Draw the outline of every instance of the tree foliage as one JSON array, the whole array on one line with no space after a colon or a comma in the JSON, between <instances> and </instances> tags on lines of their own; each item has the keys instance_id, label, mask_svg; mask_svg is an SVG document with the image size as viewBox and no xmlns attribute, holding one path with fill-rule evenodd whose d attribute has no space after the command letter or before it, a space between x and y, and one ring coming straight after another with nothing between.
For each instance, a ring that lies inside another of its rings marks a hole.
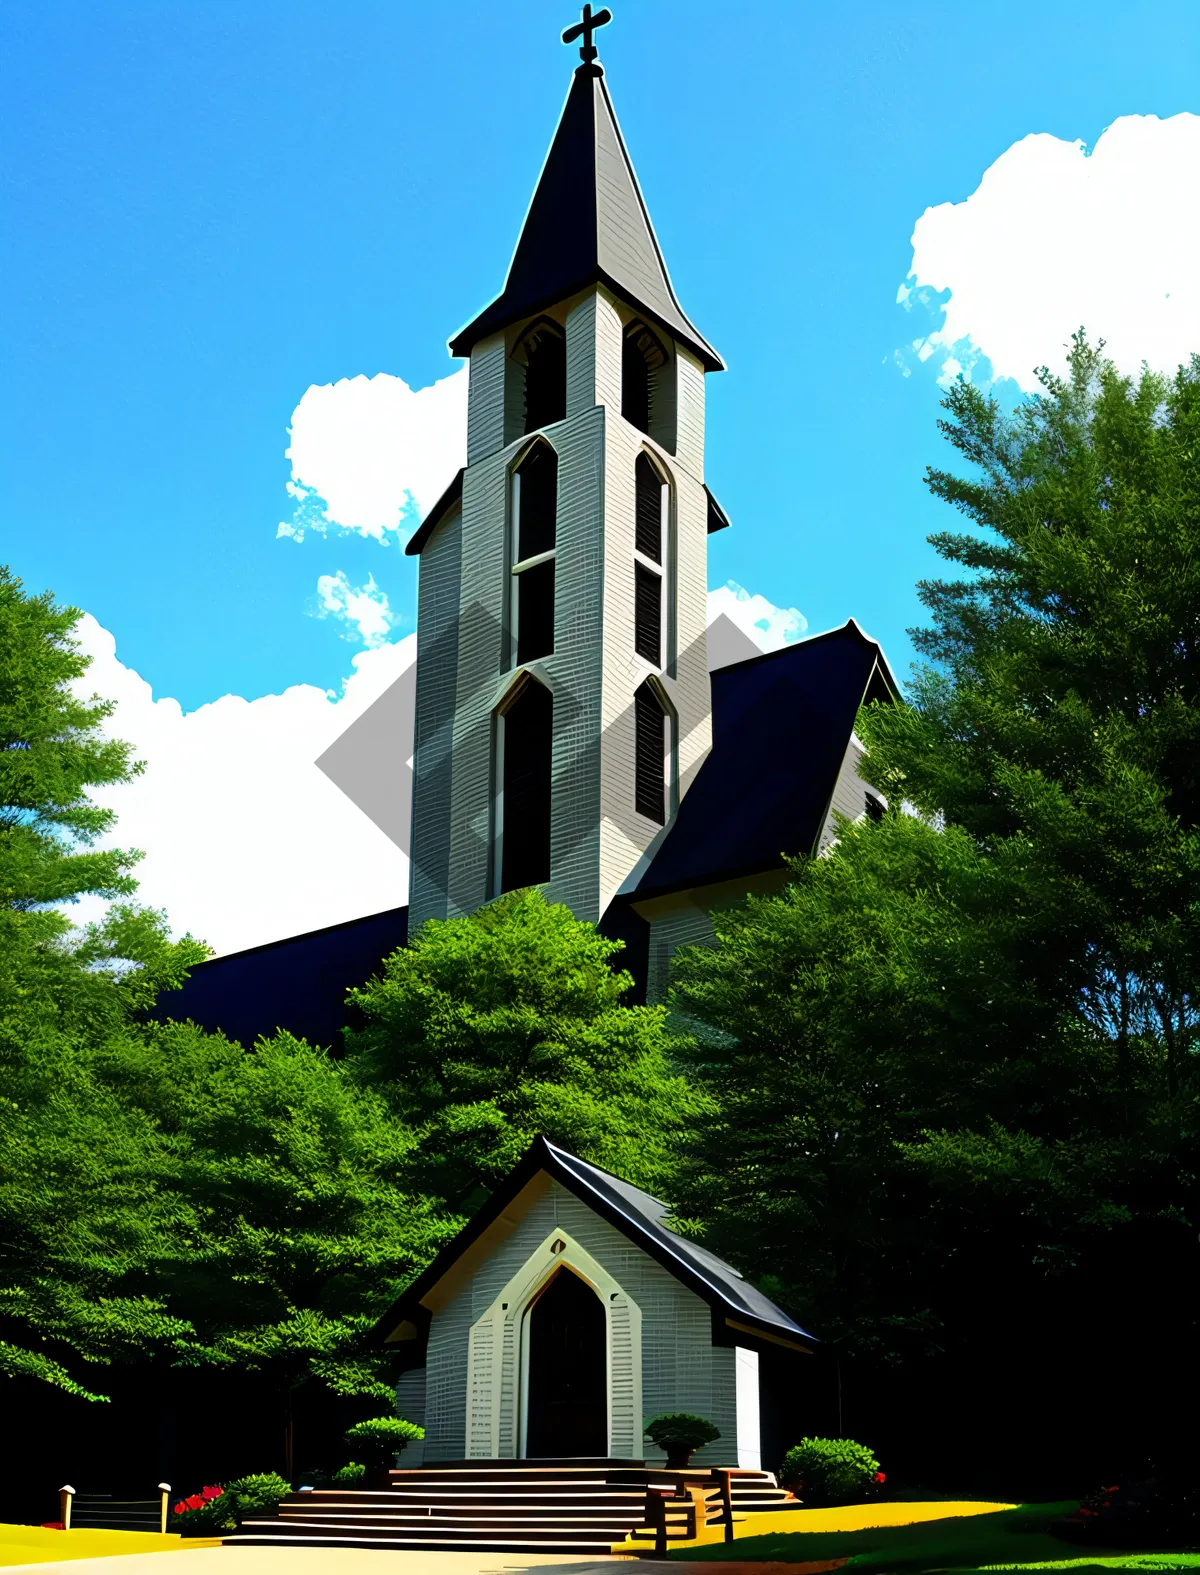
<instances>
[{"instance_id":1,"label":"tree foliage","mask_svg":"<svg viewBox=\"0 0 1200 1575\"><path fill-rule=\"evenodd\" d=\"M932 492L966 514L977 530L932 538L961 576L921 587L932 626L914 633L923 658L907 707L869 706L857 725L868 751L861 769L892 805L881 823L844 824L830 857L796 861L786 890L715 917L719 945L677 955L675 1005L711 1026L693 1068L716 1095L717 1114L699 1128L681 1197L685 1213L734 1259L771 1280L824 1337L863 1353L935 1350L968 1336L981 1285L1006 1285L1018 1299L1147 1221L1179 1222L1171 1251L1194 1258L1200 1123L1196 1002L1200 835L1196 826L1200 663L1200 362L1171 378L1124 379L1080 335L1065 380L1043 374L1044 393L1007 417L996 401L962 381L948 392L943 429L970 473L930 472Z\"/></svg>"},{"instance_id":2,"label":"tree foliage","mask_svg":"<svg viewBox=\"0 0 1200 1575\"><path fill-rule=\"evenodd\" d=\"M412 1133L419 1185L456 1211L478 1200L510 1170L539 1132L641 1185L663 1186L669 1177L678 1136L706 1100L672 1065L673 1042L663 1008L621 1005L633 978L611 966L620 946L533 890L511 893L466 918L430 922L386 962L384 971L348 998L368 1019L366 1028L347 1034L350 1063L362 1083L380 1088L396 1118Z\"/></svg>"}]
</instances>

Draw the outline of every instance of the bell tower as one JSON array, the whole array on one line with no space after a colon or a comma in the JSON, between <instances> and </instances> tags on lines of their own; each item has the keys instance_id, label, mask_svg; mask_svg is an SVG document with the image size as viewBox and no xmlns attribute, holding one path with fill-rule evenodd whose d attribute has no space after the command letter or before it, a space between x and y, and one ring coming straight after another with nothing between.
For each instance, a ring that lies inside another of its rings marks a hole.
<instances>
[{"instance_id":1,"label":"bell tower","mask_svg":"<svg viewBox=\"0 0 1200 1575\"><path fill-rule=\"evenodd\" d=\"M470 359L467 465L407 545L420 558L410 925L469 912L509 889L538 883L583 919L598 920L623 884L657 846L712 744L706 636L706 536L725 521L704 486L704 377L723 363L683 313L674 293L618 124L591 33L610 17L589 8L564 38L584 37L581 56L500 296L450 341L451 352Z\"/></svg>"}]
</instances>

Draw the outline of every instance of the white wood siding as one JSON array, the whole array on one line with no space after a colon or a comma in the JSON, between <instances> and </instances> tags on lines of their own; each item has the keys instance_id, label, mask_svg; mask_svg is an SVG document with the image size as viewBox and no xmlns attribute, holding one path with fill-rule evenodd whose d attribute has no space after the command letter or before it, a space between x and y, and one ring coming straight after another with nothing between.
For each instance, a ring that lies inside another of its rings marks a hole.
<instances>
[{"instance_id":1,"label":"white wood siding","mask_svg":"<svg viewBox=\"0 0 1200 1575\"><path fill-rule=\"evenodd\" d=\"M500 1446L499 1405L493 1431L490 1417L468 1441L466 1426L471 1329L490 1312L504 1288L555 1227L562 1227L610 1274L641 1312L641 1372L643 1417L670 1410L687 1410L706 1416L720 1429L723 1438L695 1456L699 1464L731 1463L737 1449L737 1388L733 1349L712 1347L710 1308L620 1232L555 1182L546 1192L532 1203L509 1237L492 1252L467 1283L433 1318L429 1338L426 1461L464 1458L486 1432ZM639 1439L627 1457L663 1461L666 1457ZM615 1350L612 1384L632 1382L619 1374Z\"/></svg>"}]
</instances>

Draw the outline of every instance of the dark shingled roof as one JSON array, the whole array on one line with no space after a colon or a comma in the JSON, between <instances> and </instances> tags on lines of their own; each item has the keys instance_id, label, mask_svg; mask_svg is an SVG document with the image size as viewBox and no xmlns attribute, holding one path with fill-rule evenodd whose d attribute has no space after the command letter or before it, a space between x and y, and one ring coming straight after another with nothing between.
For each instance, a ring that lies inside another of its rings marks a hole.
<instances>
[{"instance_id":1,"label":"dark shingled roof","mask_svg":"<svg viewBox=\"0 0 1200 1575\"><path fill-rule=\"evenodd\" d=\"M467 356L476 342L595 283L604 283L692 350L708 370L723 370L722 360L685 316L675 295L599 66L584 65L577 69L518 242L502 294L449 342L455 356Z\"/></svg>"},{"instance_id":2,"label":"dark shingled roof","mask_svg":"<svg viewBox=\"0 0 1200 1575\"><path fill-rule=\"evenodd\" d=\"M282 1028L325 1048L337 1045L347 1019L346 990L364 984L379 968L383 959L407 942L408 908L404 906L213 959L196 966L180 990L161 994L155 1011L159 1017L193 1021L210 1032L220 1032L248 1047Z\"/></svg>"},{"instance_id":3,"label":"dark shingled roof","mask_svg":"<svg viewBox=\"0 0 1200 1575\"><path fill-rule=\"evenodd\" d=\"M425 1323L429 1314L422 1301L471 1245L492 1225L539 1172L546 1172L640 1247L705 1301L722 1320L731 1319L739 1333L736 1343L752 1343L754 1337L808 1351L817 1341L745 1279L739 1271L704 1248L676 1234L665 1223L671 1212L667 1204L562 1148L539 1136L512 1172L462 1230L405 1291L377 1326L384 1339L403 1321Z\"/></svg>"},{"instance_id":4,"label":"dark shingled roof","mask_svg":"<svg viewBox=\"0 0 1200 1575\"><path fill-rule=\"evenodd\" d=\"M868 698L895 698L899 692L880 647L850 619L844 626L777 651L723 668L711 674L713 748L681 803L676 820L631 895L632 900L749 875L780 866L782 856L815 852L860 704Z\"/></svg>"},{"instance_id":5,"label":"dark shingled roof","mask_svg":"<svg viewBox=\"0 0 1200 1575\"><path fill-rule=\"evenodd\" d=\"M436 528L454 507L461 505L465 467L459 469L454 478L409 540L405 548L406 555L419 555Z\"/></svg>"}]
</instances>

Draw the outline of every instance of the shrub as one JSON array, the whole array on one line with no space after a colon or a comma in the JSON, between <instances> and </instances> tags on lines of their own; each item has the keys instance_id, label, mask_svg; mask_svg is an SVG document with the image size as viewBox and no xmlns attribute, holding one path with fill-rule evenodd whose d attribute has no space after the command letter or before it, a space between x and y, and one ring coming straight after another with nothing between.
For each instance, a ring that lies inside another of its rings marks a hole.
<instances>
[{"instance_id":1,"label":"shrub","mask_svg":"<svg viewBox=\"0 0 1200 1575\"><path fill-rule=\"evenodd\" d=\"M1191 1546L1200 1541L1200 1489L1182 1473L1155 1473L1151 1475L1137 1474L1120 1484L1100 1489L1082 1501L1078 1509L1051 1528L1055 1534L1074 1542L1107 1547L1153 1548Z\"/></svg>"},{"instance_id":2,"label":"shrub","mask_svg":"<svg viewBox=\"0 0 1200 1575\"><path fill-rule=\"evenodd\" d=\"M377 1465L384 1463L402 1449L408 1442L424 1438L424 1428L394 1415L361 1420L344 1433L345 1442L352 1447L356 1446Z\"/></svg>"},{"instance_id":3,"label":"shrub","mask_svg":"<svg viewBox=\"0 0 1200 1575\"><path fill-rule=\"evenodd\" d=\"M275 1473L248 1475L225 1484L225 1496L229 1501L234 1516L238 1520L275 1511L281 1500L290 1493L291 1487L287 1479Z\"/></svg>"},{"instance_id":4,"label":"shrub","mask_svg":"<svg viewBox=\"0 0 1200 1575\"><path fill-rule=\"evenodd\" d=\"M720 1438L720 1431L705 1418L689 1413L667 1413L647 1419L644 1425L644 1435L667 1453L669 1467L680 1470L685 1466L694 1450Z\"/></svg>"},{"instance_id":5,"label":"shrub","mask_svg":"<svg viewBox=\"0 0 1200 1575\"><path fill-rule=\"evenodd\" d=\"M364 1483L366 1476L366 1466L351 1461L342 1467L334 1473L332 1480L335 1487L344 1488L350 1488L360 1486Z\"/></svg>"},{"instance_id":6,"label":"shrub","mask_svg":"<svg viewBox=\"0 0 1200 1575\"><path fill-rule=\"evenodd\" d=\"M807 1502L817 1505L834 1505L855 1502L865 1498L874 1485L883 1483L886 1479L870 1449L852 1440L817 1438L804 1438L785 1455L779 1474L781 1484L795 1492Z\"/></svg>"},{"instance_id":7,"label":"shrub","mask_svg":"<svg viewBox=\"0 0 1200 1575\"><path fill-rule=\"evenodd\" d=\"M205 1486L200 1492L175 1503L169 1525L171 1530L184 1536L203 1536L232 1529L235 1525L232 1503L220 1485Z\"/></svg>"}]
</instances>

